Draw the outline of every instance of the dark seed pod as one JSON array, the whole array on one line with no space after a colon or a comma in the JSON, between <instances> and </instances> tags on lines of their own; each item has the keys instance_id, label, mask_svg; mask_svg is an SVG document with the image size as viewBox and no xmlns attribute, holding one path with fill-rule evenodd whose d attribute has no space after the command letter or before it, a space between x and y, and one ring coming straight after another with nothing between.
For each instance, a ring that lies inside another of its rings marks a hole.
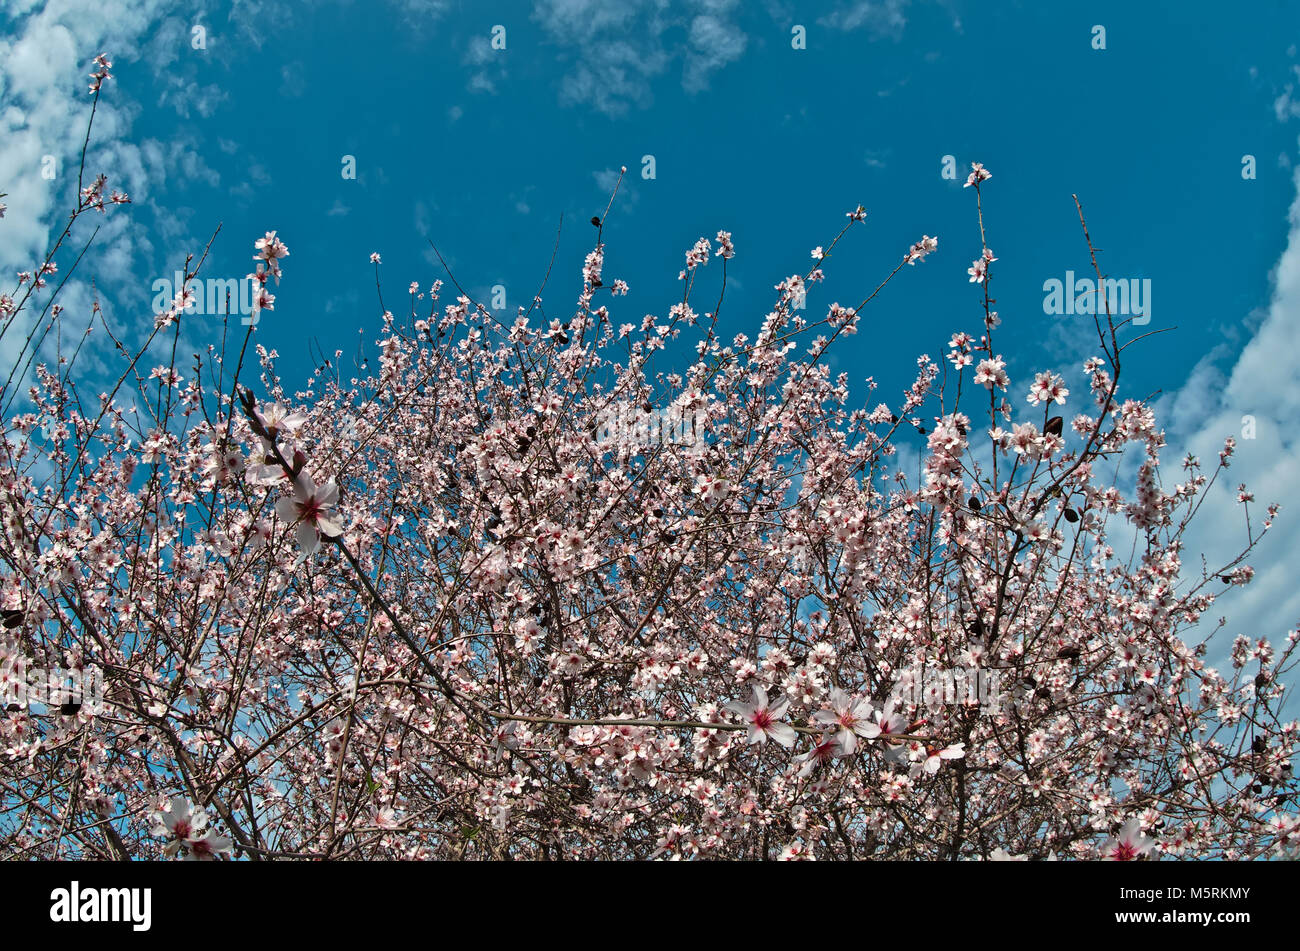
<instances>
[{"instance_id":1,"label":"dark seed pod","mask_svg":"<svg viewBox=\"0 0 1300 951\"><path fill-rule=\"evenodd\" d=\"M592 225L599 228L602 223L600 216L593 216L590 220Z\"/></svg>"},{"instance_id":2,"label":"dark seed pod","mask_svg":"<svg viewBox=\"0 0 1300 951\"><path fill-rule=\"evenodd\" d=\"M1078 513L1072 508L1068 507L1064 509L1063 514L1066 520L1071 523L1075 523L1078 522L1080 517Z\"/></svg>"},{"instance_id":3,"label":"dark seed pod","mask_svg":"<svg viewBox=\"0 0 1300 951\"><path fill-rule=\"evenodd\" d=\"M1044 429L1044 433L1059 436L1063 436L1063 418L1060 416L1053 416L1047 420Z\"/></svg>"}]
</instances>

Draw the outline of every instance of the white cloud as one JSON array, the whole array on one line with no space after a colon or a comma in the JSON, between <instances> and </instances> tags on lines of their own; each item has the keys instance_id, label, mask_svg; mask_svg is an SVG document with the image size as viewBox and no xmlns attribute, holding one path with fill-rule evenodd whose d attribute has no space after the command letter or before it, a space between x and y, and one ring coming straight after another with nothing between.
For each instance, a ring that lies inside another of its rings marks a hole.
<instances>
[{"instance_id":1,"label":"white cloud","mask_svg":"<svg viewBox=\"0 0 1300 951\"><path fill-rule=\"evenodd\" d=\"M690 47L683 75L683 86L689 92L697 92L707 88L710 74L731 62L740 58L746 48L746 35L735 25L715 15L699 15L692 22L690 32Z\"/></svg>"},{"instance_id":2,"label":"white cloud","mask_svg":"<svg viewBox=\"0 0 1300 951\"><path fill-rule=\"evenodd\" d=\"M1294 99L1295 83L1287 83L1272 105L1278 122L1285 122L1292 117L1300 117L1300 99ZM1300 80L1300 65L1293 65L1292 70L1296 77Z\"/></svg>"},{"instance_id":3,"label":"white cloud","mask_svg":"<svg viewBox=\"0 0 1300 951\"><path fill-rule=\"evenodd\" d=\"M440 18L446 13L450 6L450 0L396 0L396 6L412 21L418 22L435 20Z\"/></svg>"},{"instance_id":4,"label":"white cloud","mask_svg":"<svg viewBox=\"0 0 1300 951\"><path fill-rule=\"evenodd\" d=\"M748 39L732 18L739 8L738 0L698 0L692 4L667 0L537 0L532 18L541 24L550 40L569 55L570 69L560 83L561 103L588 106L611 116L624 115L631 107L646 108L652 103L651 81L665 72L674 61L682 62L682 87L693 93L707 88L711 73L742 56Z\"/></svg>"},{"instance_id":5,"label":"white cloud","mask_svg":"<svg viewBox=\"0 0 1300 951\"><path fill-rule=\"evenodd\" d=\"M1253 582L1226 595L1205 619L1213 623L1220 615L1228 617L1227 633L1269 638L1277 645L1284 633L1300 624L1300 586L1295 583L1296 566L1300 564L1300 504L1295 503L1300 482L1300 365L1296 343L1300 336L1300 169L1294 176L1297 195L1290 209L1290 229L1286 247L1273 272L1273 291L1262 322L1229 371L1216 370L1214 352L1200 362L1185 385L1156 406L1157 417L1166 427L1169 446L1164 457L1175 461L1188 451L1201 459L1206 470L1211 469L1227 435L1237 439L1237 451L1223 480L1211 489L1186 539L1185 572L1199 571L1202 552L1211 571L1235 557L1246 546L1247 532L1243 508L1236 501L1236 486L1243 482L1257 497L1251 513L1252 528L1258 533L1266 505L1276 500L1283 508L1276 523L1247 562L1256 570ZM1245 416L1254 416L1256 439L1242 439Z\"/></svg>"},{"instance_id":6,"label":"white cloud","mask_svg":"<svg viewBox=\"0 0 1300 951\"><path fill-rule=\"evenodd\" d=\"M485 92L491 94L496 92L497 84L505 80L507 74L506 65L507 49L498 49L493 47L492 42L486 35L478 35L471 38L462 62L476 68L467 83L467 89L472 92Z\"/></svg>"},{"instance_id":7,"label":"white cloud","mask_svg":"<svg viewBox=\"0 0 1300 951\"><path fill-rule=\"evenodd\" d=\"M818 22L824 25L847 31L865 28L878 35L899 35L906 24L904 12L910 0L852 0L852 2L842 3L831 13L821 18Z\"/></svg>"},{"instance_id":8,"label":"white cloud","mask_svg":"<svg viewBox=\"0 0 1300 951\"><path fill-rule=\"evenodd\" d=\"M611 116L623 115L633 108L648 108L653 102L651 82L677 63L681 66L681 85L689 94L707 90L714 73L741 59L750 41L739 21L742 11L755 9L755 5L729 0L536 0L532 16L544 29L549 40L561 49L561 62L568 62L568 70L560 82L560 99L563 104L587 106ZM839 6L817 22L836 29L851 30L865 27L878 35L897 36L903 28L908 0L856 0ZM763 5L768 17L784 29L799 15L795 8L770 0Z\"/></svg>"},{"instance_id":9,"label":"white cloud","mask_svg":"<svg viewBox=\"0 0 1300 951\"><path fill-rule=\"evenodd\" d=\"M636 204L639 196L638 191L633 185L633 176L621 173L617 168L607 168L593 173L593 177L602 202L602 210L617 186L618 192L615 202L615 207L624 212L630 211ZM622 184L618 184L622 176Z\"/></svg>"},{"instance_id":10,"label":"white cloud","mask_svg":"<svg viewBox=\"0 0 1300 951\"><path fill-rule=\"evenodd\" d=\"M160 0L53 0L42 5L16 3L0 4L9 23L7 36L0 37L0 172L10 207L0 231L0 274L34 267L48 253L62 221L75 203L80 154L91 105L87 82L94 56L104 51L114 62L114 73L145 67L169 73L162 84L163 99L177 95L178 108L206 110L214 94L184 70L162 65L156 48L159 24L171 5ZM124 96L115 78L105 83L86 160L86 175L107 174L109 187L129 192L134 203L80 224L65 249L80 248L95 226L100 228L93 248L59 296L70 328L86 325L93 280L107 318L112 320L113 300L104 296L105 289L122 292L156 252L148 236L160 230L140 227L141 218L158 210L151 193L170 175L179 173L210 182L215 175L186 141L133 143L127 137L142 107ZM0 366L13 367L28 328L16 324L0 344ZM56 175L52 180L42 176L45 156L53 156ZM88 370L95 357L83 351L81 369ZM61 266L70 269L71 259L64 254Z\"/></svg>"}]
</instances>

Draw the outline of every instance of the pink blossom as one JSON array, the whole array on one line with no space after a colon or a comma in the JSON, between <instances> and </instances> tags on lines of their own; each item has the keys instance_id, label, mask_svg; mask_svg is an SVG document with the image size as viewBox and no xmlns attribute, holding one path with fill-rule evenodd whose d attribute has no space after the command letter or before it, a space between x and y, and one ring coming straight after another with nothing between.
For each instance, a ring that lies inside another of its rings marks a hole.
<instances>
[{"instance_id":1,"label":"pink blossom","mask_svg":"<svg viewBox=\"0 0 1300 951\"><path fill-rule=\"evenodd\" d=\"M787 747L793 746L797 737L796 731L787 724L777 722L786 714L789 703L787 699L779 699L773 704L769 704L767 693L762 687L756 684L752 689L751 703L729 702L724 708L740 716L747 724L747 738L749 743L765 743L769 737L781 745Z\"/></svg>"},{"instance_id":2,"label":"pink blossom","mask_svg":"<svg viewBox=\"0 0 1300 951\"><path fill-rule=\"evenodd\" d=\"M1103 859L1115 861L1131 861L1147 857L1155 847L1155 842L1143 835L1140 820L1130 818L1123 826L1117 835L1109 837L1101 846L1099 852Z\"/></svg>"},{"instance_id":3,"label":"pink blossom","mask_svg":"<svg viewBox=\"0 0 1300 951\"><path fill-rule=\"evenodd\" d=\"M322 536L335 537L342 535L343 528L335 510L340 495L333 479L318 488L308 473L303 472L293 481L293 497L280 499L277 503L276 510L281 519L296 526L296 538L304 556L312 554L319 549Z\"/></svg>"}]
</instances>

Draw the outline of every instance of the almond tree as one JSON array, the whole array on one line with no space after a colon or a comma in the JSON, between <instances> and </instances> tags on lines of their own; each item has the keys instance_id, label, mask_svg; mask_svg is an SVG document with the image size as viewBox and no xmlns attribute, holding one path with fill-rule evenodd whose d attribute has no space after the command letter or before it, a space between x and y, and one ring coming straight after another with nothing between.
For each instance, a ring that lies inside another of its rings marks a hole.
<instances>
[{"instance_id":1,"label":"almond tree","mask_svg":"<svg viewBox=\"0 0 1300 951\"><path fill-rule=\"evenodd\" d=\"M564 318L543 317L542 291L511 318L493 314L456 283L411 284L401 315L381 307L377 365L345 374L338 351L292 392L249 326L190 358L179 352L189 286L204 262L188 259L178 300L143 334L113 331L101 313L70 345L48 276L76 219L103 204L103 179L85 193L47 259L0 301L5 333L31 332L6 385L0 516L1 658L33 668L97 673L105 697L10 705L0 725L0 853L8 857L473 858L1114 858L1294 856L1296 847L1295 724L1278 719L1295 644L1200 633L1217 595L1252 578L1246 559L1278 508L1254 529L1247 490L1239 490L1249 540L1239 557L1213 571L1184 568L1183 536L1209 488L1230 466L1232 439L1209 469L1188 457L1171 487L1158 468L1164 438L1145 402L1119 396L1125 322L1097 317L1097 356L1064 376L1050 369L1013 384L999 349L981 191L992 175L977 164L970 175L981 240L970 273L980 308L942 362L920 357L912 386L889 400L855 391L824 359L900 272L938 250L925 235L853 307L832 302L818 320L798 312L847 231L867 225L860 205L809 271L786 278L754 333L723 340L717 329L734 245L727 231L688 250L678 298L663 315L621 322L622 280L604 281L608 207ZM255 243L259 307L292 307L292 279L274 296L289 248L274 231ZM77 354L92 332L109 336L122 371L107 382L77 373ZM936 671L997 687L983 698L926 695ZM661 352L669 341L694 342L694 360L676 366ZM898 447L920 448L917 472L903 472ZM666 435L645 419L690 421Z\"/></svg>"}]
</instances>

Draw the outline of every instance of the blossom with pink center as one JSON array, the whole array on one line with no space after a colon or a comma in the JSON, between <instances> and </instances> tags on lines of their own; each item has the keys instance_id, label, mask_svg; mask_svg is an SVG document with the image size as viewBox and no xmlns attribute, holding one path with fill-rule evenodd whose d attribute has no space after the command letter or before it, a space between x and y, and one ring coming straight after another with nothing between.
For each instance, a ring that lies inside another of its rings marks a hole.
<instances>
[{"instance_id":1,"label":"blossom with pink center","mask_svg":"<svg viewBox=\"0 0 1300 951\"><path fill-rule=\"evenodd\" d=\"M984 385L991 390L995 386L1006 388L1009 384L1009 378L1005 370L1005 362L999 357L981 360L977 368L974 378L975 384Z\"/></svg>"},{"instance_id":2,"label":"blossom with pink center","mask_svg":"<svg viewBox=\"0 0 1300 951\"><path fill-rule=\"evenodd\" d=\"M203 809L195 810L192 804L182 796L175 796L167 808L154 814L152 833L155 837L169 839L163 853L172 858L179 852L184 851L183 858L189 860L214 860L219 853L231 851L232 841L207 829L208 817Z\"/></svg>"},{"instance_id":3,"label":"blossom with pink center","mask_svg":"<svg viewBox=\"0 0 1300 951\"><path fill-rule=\"evenodd\" d=\"M233 843L231 839L209 830L198 837L187 841L188 850L183 858L187 860L208 861L215 861L220 853L231 851Z\"/></svg>"},{"instance_id":4,"label":"blossom with pink center","mask_svg":"<svg viewBox=\"0 0 1300 951\"><path fill-rule=\"evenodd\" d=\"M255 247L259 254L254 258L269 262L289 256L289 251L282 241L277 237L275 231L268 231L263 239L258 239L255 243Z\"/></svg>"},{"instance_id":5,"label":"blossom with pink center","mask_svg":"<svg viewBox=\"0 0 1300 951\"><path fill-rule=\"evenodd\" d=\"M321 536L336 537L344 532L335 510L339 495L337 486L332 479L318 488L309 474L303 471L294 482L294 497L279 499L276 507L278 515L286 521L296 524L296 537L304 557L313 553L319 548Z\"/></svg>"},{"instance_id":6,"label":"blossom with pink center","mask_svg":"<svg viewBox=\"0 0 1300 951\"><path fill-rule=\"evenodd\" d=\"M794 758L794 762L802 764L797 776L804 778L810 775L818 768L828 764L835 758L846 755L839 735L826 734L818 738L812 749Z\"/></svg>"},{"instance_id":7,"label":"blossom with pink center","mask_svg":"<svg viewBox=\"0 0 1300 951\"><path fill-rule=\"evenodd\" d=\"M971 283L984 283L987 279L987 266L998 259L993 256L991 249L986 248L983 253L982 257L974 261L968 271Z\"/></svg>"},{"instance_id":8,"label":"blossom with pink center","mask_svg":"<svg viewBox=\"0 0 1300 951\"><path fill-rule=\"evenodd\" d=\"M980 163L972 163L972 171L969 175L963 187L978 186L978 183L987 180L991 178L991 173Z\"/></svg>"},{"instance_id":9,"label":"blossom with pink center","mask_svg":"<svg viewBox=\"0 0 1300 951\"><path fill-rule=\"evenodd\" d=\"M274 441L281 435L293 436L307 419L303 413L292 411L289 407L277 402L264 406L260 406L253 411L258 421L265 430L269 438Z\"/></svg>"},{"instance_id":10,"label":"blossom with pink center","mask_svg":"<svg viewBox=\"0 0 1300 951\"><path fill-rule=\"evenodd\" d=\"M716 502L726 497L730 490L730 481L724 477L703 475L696 478L696 492L707 505Z\"/></svg>"},{"instance_id":11,"label":"blossom with pink center","mask_svg":"<svg viewBox=\"0 0 1300 951\"><path fill-rule=\"evenodd\" d=\"M905 256L905 260L909 265L913 265L918 261L924 260L927 255L937 249L937 238L926 235L923 235L922 239L911 246Z\"/></svg>"},{"instance_id":12,"label":"blossom with pink center","mask_svg":"<svg viewBox=\"0 0 1300 951\"><path fill-rule=\"evenodd\" d=\"M1058 404L1064 404L1069 392L1062 378L1049 372L1036 373L1035 382L1031 387L1027 397L1028 401L1034 405L1045 402L1054 402Z\"/></svg>"},{"instance_id":13,"label":"blossom with pink center","mask_svg":"<svg viewBox=\"0 0 1300 951\"><path fill-rule=\"evenodd\" d=\"M814 721L837 729L837 737L843 749L843 755L851 755L856 749L858 736L866 737L874 707L869 700L859 699L838 688L832 688L830 696L831 709L816 712L813 716Z\"/></svg>"},{"instance_id":14,"label":"blossom with pink center","mask_svg":"<svg viewBox=\"0 0 1300 951\"><path fill-rule=\"evenodd\" d=\"M751 703L731 702L725 705L725 709L741 717L748 724L747 739L748 743L765 743L769 737L781 745L788 748L794 745L796 738L796 732L790 725L778 722L787 712L789 701L781 697L774 703L770 703L765 689L757 684L753 686Z\"/></svg>"},{"instance_id":15,"label":"blossom with pink center","mask_svg":"<svg viewBox=\"0 0 1300 951\"><path fill-rule=\"evenodd\" d=\"M931 775L938 772L944 760L962 759L965 755L964 743L957 743L941 749L929 750L923 765L924 772Z\"/></svg>"},{"instance_id":16,"label":"blossom with pink center","mask_svg":"<svg viewBox=\"0 0 1300 951\"><path fill-rule=\"evenodd\" d=\"M1033 458L1041 447L1040 433L1032 423L1017 424L1013 424L1013 432L1009 441L1010 447L1019 455L1027 455Z\"/></svg>"},{"instance_id":17,"label":"blossom with pink center","mask_svg":"<svg viewBox=\"0 0 1300 951\"><path fill-rule=\"evenodd\" d=\"M777 861L812 861L814 858L810 850L805 844L798 840L794 840L785 846L779 856Z\"/></svg>"},{"instance_id":18,"label":"blossom with pink center","mask_svg":"<svg viewBox=\"0 0 1300 951\"><path fill-rule=\"evenodd\" d=\"M1133 861L1147 856L1155 846L1155 841L1142 834L1140 820L1131 818L1123 826L1117 835L1109 837L1101 846L1100 858L1110 861Z\"/></svg>"},{"instance_id":19,"label":"blossom with pink center","mask_svg":"<svg viewBox=\"0 0 1300 951\"><path fill-rule=\"evenodd\" d=\"M866 739L874 739L884 736L896 735L905 731L908 726L908 720L900 714L895 712L895 701L891 698L882 709L874 714L858 733Z\"/></svg>"}]
</instances>

